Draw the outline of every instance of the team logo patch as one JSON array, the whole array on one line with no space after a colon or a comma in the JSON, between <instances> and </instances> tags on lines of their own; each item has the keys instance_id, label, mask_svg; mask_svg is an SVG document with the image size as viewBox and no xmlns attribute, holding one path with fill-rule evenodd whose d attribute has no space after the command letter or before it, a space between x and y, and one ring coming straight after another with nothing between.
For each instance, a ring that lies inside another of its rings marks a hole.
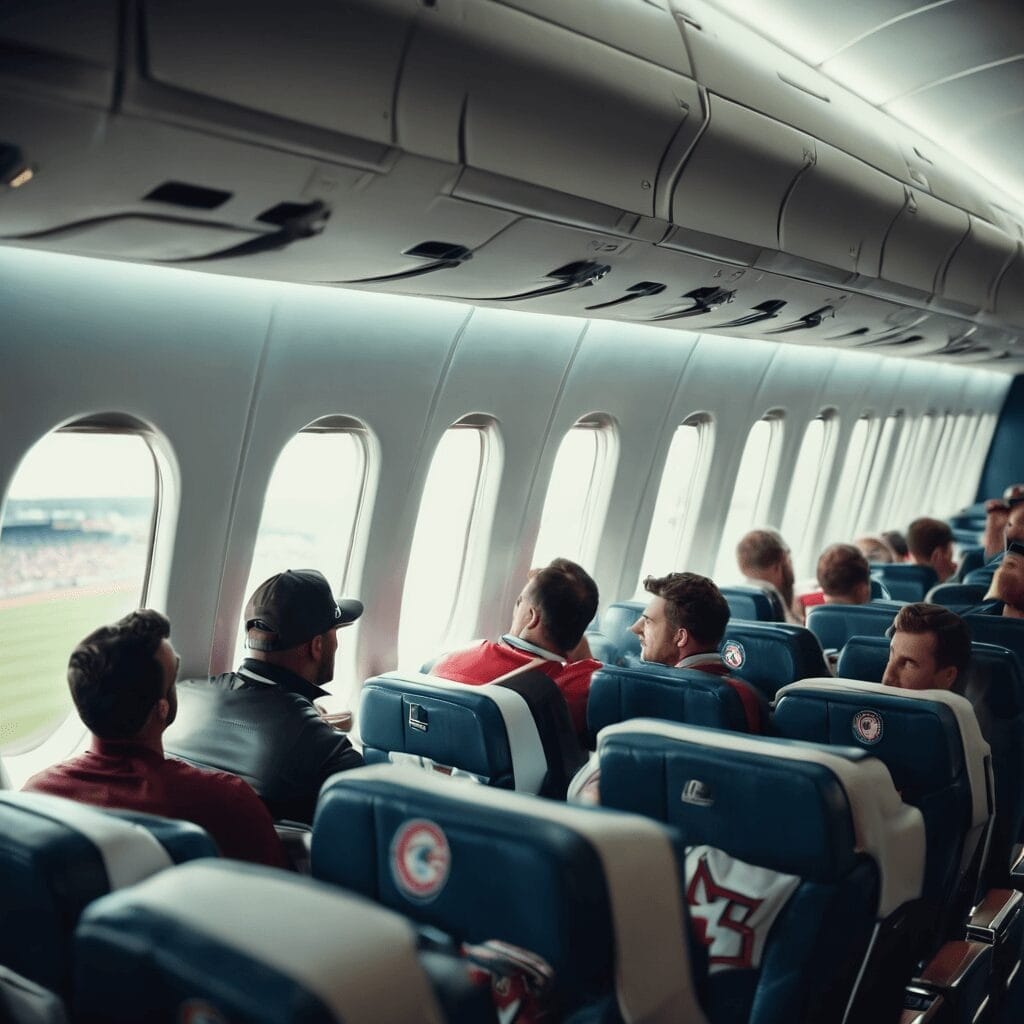
<instances>
[{"instance_id":1,"label":"team logo patch","mask_svg":"<svg viewBox=\"0 0 1024 1024\"><path fill-rule=\"evenodd\" d=\"M390 850L390 865L392 877L399 890L409 899L419 902L428 902L436 898L444 887L448 879L451 865L451 853L445 833L438 825L425 819L414 819L405 823L394 836Z\"/></svg>"},{"instance_id":2,"label":"team logo patch","mask_svg":"<svg viewBox=\"0 0 1024 1024\"><path fill-rule=\"evenodd\" d=\"M178 1024L227 1024L226 1018L213 1006L202 999L190 999L181 1004L178 1013Z\"/></svg>"},{"instance_id":3,"label":"team logo patch","mask_svg":"<svg viewBox=\"0 0 1024 1024\"><path fill-rule=\"evenodd\" d=\"M745 661L745 651L743 645L737 641L733 640L729 640L724 645L721 652L722 659L728 667L735 669L741 668Z\"/></svg>"},{"instance_id":4,"label":"team logo patch","mask_svg":"<svg viewBox=\"0 0 1024 1024\"><path fill-rule=\"evenodd\" d=\"M871 746L876 743L882 738L884 726L882 716L875 710L864 710L857 713L854 717L852 723L853 734L858 741Z\"/></svg>"}]
</instances>

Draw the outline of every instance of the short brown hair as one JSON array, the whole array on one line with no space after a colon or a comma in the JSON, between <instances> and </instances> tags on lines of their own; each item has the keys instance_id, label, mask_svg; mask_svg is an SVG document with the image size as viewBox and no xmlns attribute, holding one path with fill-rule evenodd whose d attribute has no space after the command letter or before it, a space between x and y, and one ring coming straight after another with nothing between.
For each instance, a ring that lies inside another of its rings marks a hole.
<instances>
[{"instance_id":1,"label":"short brown hair","mask_svg":"<svg viewBox=\"0 0 1024 1024\"><path fill-rule=\"evenodd\" d=\"M922 517L913 521L907 529L907 544L909 552L914 559L929 560L933 552L937 549L945 547L953 542L952 531L946 522L932 518Z\"/></svg>"},{"instance_id":2,"label":"short brown hair","mask_svg":"<svg viewBox=\"0 0 1024 1024\"><path fill-rule=\"evenodd\" d=\"M966 669L971 659L971 635L969 626L961 617L943 606L922 602L905 605L900 609L887 633L891 637L894 632L904 632L912 634L933 633L935 638L934 657L938 668L954 667L959 677Z\"/></svg>"},{"instance_id":3,"label":"short brown hair","mask_svg":"<svg viewBox=\"0 0 1024 1024\"><path fill-rule=\"evenodd\" d=\"M748 568L765 571L775 565L789 553L789 549L778 532L771 529L757 529L749 532L742 537L736 548L736 557L739 568L744 571Z\"/></svg>"},{"instance_id":4,"label":"short brown hair","mask_svg":"<svg viewBox=\"0 0 1024 1024\"><path fill-rule=\"evenodd\" d=\"M669 573L663 577L646 577L643 582L644 587L649 593L663 598L666 603L666 619L673 630L684 628L688 630L699 644L710 648L718 646L729 620L730 612L728 604L718 588L711 579L694 573Z\"/></svg>"},{"instance_id":5,"label":"short brown hair","mask_svg":"<svg viewBox=\"0 0 1024 1024\"><path fill-rule=\"evenodd\" d=\"M817 564L817 581L826 595L844 597L851 596L860 584L870 584L870 571L868 563L862 552L854 545L842 543L829 545L822 553Z\"/></svg>"},{"instance_id":6,"label":"short brown hair","mask_svg":"<svg viewBox=\"0 0 1024 1024\"><path fill-rule=\"evenodd\" d=\"M578 645L588 625L596 615L599 601L598 587L591 576L579 565L567 559L557 558L531 576L529 588L532 602L537 606L545 632L560 651L570 651Z\"/></svg>"},{"instance_id":7,"label":"short brown hair","mask_svg":"<svg viewBox=\"0 0 1024 1024\"><path fill-rule=\"evenodd\" d=\"M170 633L170 621L159 612L143 609L131 613L113 624L101 627L82 640L71 654L68 670L68 682L72 697L82 721L93 734L103 739L114 740L131 738L140 730L156 703L163 697L164 681L163 670L156 656L157 650Z\"/></svg>"}]
</instances>

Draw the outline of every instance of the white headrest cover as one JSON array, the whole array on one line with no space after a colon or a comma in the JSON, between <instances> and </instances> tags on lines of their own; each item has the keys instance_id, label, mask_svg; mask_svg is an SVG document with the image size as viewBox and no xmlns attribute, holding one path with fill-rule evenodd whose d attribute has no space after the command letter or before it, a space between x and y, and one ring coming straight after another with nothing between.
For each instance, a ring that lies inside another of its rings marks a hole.
<instances>
[{"instance_id":1,"label":"white headrest cover","mask_svg":"<svg viewBox=\"0 0 1024 1024\"><path fill-rule=\"evenodd\" d=\"M496 789L465 784L400 766L374 765L338 774L324 786L358 780L385 782L438 795L461 803L524 815L565 827L584 837L597 853L604 870L615 933L616 965L616 992L620 1011L627 1024L674 1024L681 1021L703 1024L705 1019L694 994L689 962L677 859L665 827L645 817L600 809L581 808Z\"/></svg>"},{"instance_id":2,"label":"white headrest cover","mask_svg":"<svg viewBox=\"0 0 1024 1024\"><path fill-rule=\"evenodd\" d=\"M548 769L547 760L532 712L523 697L514 690L501 686L464 684L421 673L405 672L391 672L381 678L400 682L405 681L436 688L440 691L470 691L487 696L497 707L504 723L510 748L516 791L534 794L539 793Z\"/></svg>"},{"instance_id":3,"label":"white headrest cover","mask_svg":"<svg viewBox=\"0 0 1024 1024\"><path fill-rule=\"evenodd\" d=\"M653 735L700 746L759 754L767 758L815 763L827 768L835 777L845 792L850 808L858 851L869 855L879 867L880 889L877 915L881 920L903 904L919 897L922 889L925 860L925 829L920 811L903 803L884 764L875 758L855 762L827 750L767 741L764 737L675 724L653 719L637 719L605 727L599 732L597 746L598 755L608 739L622 734L639 733Z\"/></svg>"},{"instance_id":4,"label":"white headrest cover","mask_svg":"<svg viewBox=\"0 0 1024 1024\"><path fill-rule=\"evenodd\" d=\"M430 983L418 959L412 923L397 914L331 886L292 878L280 871L248 865L241 872L233 862L208 859L188 863L136 887L135 896L144 905L287 976L312 993L344 1024L444 1024Z\"/></svg>"},{"instance_id":5,"label":"white headrest cover","mask_svg":"<svg viewBox=\"0 0 1024 1024\"><path fill-rule=\"evenodd\" d=\"M0 790L10 790L12 787L10 778L5 767L2 759L0 759Z\"/></svg>"},{"instance_id":6,"label":"white headrest cover","mask_svg":"<svg viewBox=\"0 0 1024 1024\"><path fill-rule=\"evenodd\" d=\"M63 825L82 835L96 847L103 861L111 891L127 887L173 865L171 857L154 836L144 827L106 814L100 809L55 796L33 793L5 792L0 795L0 802L25 808L35 814Z\"/></svg>"}]
</instances>

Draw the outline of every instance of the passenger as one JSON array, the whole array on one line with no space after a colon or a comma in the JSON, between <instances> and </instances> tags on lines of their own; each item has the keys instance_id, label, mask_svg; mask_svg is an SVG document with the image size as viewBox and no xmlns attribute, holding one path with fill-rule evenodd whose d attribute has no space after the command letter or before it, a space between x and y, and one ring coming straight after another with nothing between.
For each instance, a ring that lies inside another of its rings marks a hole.
<instances>
[{"instance_id":1,"label":"passenger","mask_svg":"<svg viewBox=\"0 0 1024 1024\"><path fill-rule=\"evenodd\" d=\"M1006 551L993 576L989 590L986 594L984 603L968 610L970 613L996 615L1012 618L1024 619L1024 543L1012 540L1007 546Z\"/></svg>"},{"instance_id":2,"label":"passenger","mask_svg":"<svg viewBox=\"0 0 1024 1024\"><path fill-rule=\"evenodd\" d=\"M169 750L193 763L233 771L249 779L275 818L311 824L321 784L334 773L363 765L363 760L347 738L324 720L313 701L328 694L322 687L333 678L338 629L357 620L364 610L360 601L336 599L325 576L314 569L285 570L262 583L249 599L244 614L248 655L237 670L209 680L188 680L179 685L186 712L168 740Z\"/></svg>"},{"instance_id":3,"label":"passenger","mask_svg":"<svg viewBox=\"0 0 1024 1024\"><path fill-rule=\"evenodd\" d=\"M953 547L954 541L951 529L947 523L933 518L922 517L912 521L907 532L907 542L911 561L916 564L929 566L935 571L939 584L948 581L956 572L957 564L953 559Z\"/></svg>"},{"instance_id":4,"label":"passenger","mask_svg":"<svg viewBox=\"0 0 1024 1024\"><path fill-rule=\"evenodd\" d=\"M736 549L737 563L746 584L758 587L767 593L776 605L784 621L801 626L804 622L794 611L794 574L790 550L778 532L771 529L757 529L749 532L741 538Z\"/></svg>"},{"instance_id":5,"label":"passenger","mask_svg":"<svg viewBox=\"0 0 1024 1024\"><path fill-rule=\"evenodd\" d=\"M885 531L880 535L894 553L894 562L899 563L905 562L909 560L909 551L906 539L900 530Z\"/></svg>"},{"instance_id":6,"label":"passenger","mask_svg":"<svg viewBox=\"0 0 1024 1024\"><path fill-rule=\"evenodd\" d=\"M816 573L820 592L802 596L801 601L808 607L818 604L864 604L870 600L870 568L864 555L855 545L838 543L831 545L824 550L818 560Z\"/></svg>"},{"instance_id":7,"label":"passenger","mask_svg":"<svg viewBox=\"0 0 1024 1024\"><path fill-rule=\"evenodd\" d=\"M986 521L981 540L984 550L984 558L988 560L998 555L1004 550L1006 542L1006 530L1011 509L1008 501L1003 499L989 499L985 504Z\"/></svg>"},{"instance_id":8,"label":"passenger","mask_svg":"<svg viewBox=\"0 0 1024 1024\"><path fill-rule=\"evenodd\" d=\"M589 745L586 720L587 702L592 674L602 664L590 657L584 634L597 612L599 597L597 585L582 567L566 559L556 558L546 567L533 571L515 603L509 631L496 642L482 640L470 647L444 656L431 669L432 674L454 681L474 685L482 685L536 661L535 667L551 677L565 697L576 734L585 745Z\"/></svg>"},{"instance_id":9,"label":"passenger","mask_svg":"<svg viewBox=\"0 0 1024 1024\"><path fill-rule=\"evenodd\" d=\"M893 563L896 559L893 551L882 537L873 535L858 537L853 543L862 553L870 564L886 564Z\"/></svg>"},{"instance_id":10,"label":"passenger","mask_svg":"<svg viewBox=\"0 0 1024 1024\"><path fill-rule=\"evenodd\" d=\"M268 811L247 783L232 774L203 771L164 754L162 736L177 710L175 683L179 660L168 639L171 625L161 613L142 609L91 633L73 650L68 667L68 683L78 714L93 735L89 751L34 775L24 786L25 791L46 793L104 807L142 812L191 821L208 831L225 856L281 867L288 865Z\"/></svg>"},{"instance_id":11,"label":"passenger","mask_svg":"<svg viewBox=\"0 0 1024 1024\"><path fill-rule=\"evenodd\" d=\"M717 651L730 617L728 603L711 579L692 573L671 573L663 578L647 577L642 585L652 595L639 619L630 628L640 639L642 661L671 667L691 669L723 677L738 694L743 704L749 733L761 733L765 719L760 697L751 685L729 676L727 666Z\"/></svg>"},{"instance_id":12,"label":"passenger","mask_svg":"<svg viewBox=\"0 0 1024 1024\"><path fill-rule=\"evenodd\" d=\"M951 690L957 687L967 669L971 655L971 641L970 630L962 618L945 607L921 602L906 605L900 609L887 633L890 639L890 656L882 680L884 685L913 690L936 689Z\"/></svg>"}]
</instances>

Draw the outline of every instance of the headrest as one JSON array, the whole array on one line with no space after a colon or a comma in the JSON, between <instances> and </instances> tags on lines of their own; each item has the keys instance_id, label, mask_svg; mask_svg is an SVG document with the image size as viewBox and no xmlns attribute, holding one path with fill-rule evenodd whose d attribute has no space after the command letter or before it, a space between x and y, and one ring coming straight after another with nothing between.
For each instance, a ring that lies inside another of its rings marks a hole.
<instances>
[{"instance_id":1,"label":"headrest","mask_svg":"<svg viewBox=\"0 0 1024 1024\"><path fill-rule=\"evenodd\" d=\"M744 585L719 587L728 604L730 612L730 621L737 619L768 622L782 621L783 611L770 594L760 587Z\"/></svg>"},{"instance_id":2,"label":"headrest","mask_svg":"<svg viewBox=\"0 0 1024 1024\"><path fill-rule=\"evenodd\" d=\"M807 626L815 635L824 649L840 650L849 638L856 635L884 636L899 609L891 604L873 603L861 605L824 604L814 606L808 611Z\"/></svg>"},{"instance_id":3,"label":"headrest","mask_svg":"<svg viewBox=\"0 0 1024 1024\"><path fill-rule=\"evenodd\" d=\"M193 824L154 819L146 814L124 819L77 802L42 794L0 792L0 835L5 836L0 856L0 900L6 924L0 933L0 961L33 980L55 990L65 989L70 950L70 931L83 908L96 897L131 885L192 855L216 856L216 847L203 831Z\"/></svg>"},{"instance_id":4,"label":"headrest","mask_svg":"<svg viewBox=\"0 0 1024 1024\"><path fill-rule=\"evenodd\" d=\"M364 894L417 920L449 932L457 941L500 940L532 951L551 965L565 1006L607 993L612 977L623 1019L662 1022L703 1019L695 1001L689 969L681 876L683 852L663 825L634 815L558 804L504 791L475 786L400 767L379 765L342 773L329 780L321 794L314 825L312 874Z\"/></svg>"},{"instance_id":5,"label":"headrest","mask_svg":"<svg viewBox=\"0 0 1024 1024\"><path fill-rule=\"evenodd\" d=\"M410 923L397 915L330 887L275 870L247 864L204 860L186 865L93 903L83 915L76 936L75 1004L82 1016L118 1024L147 1020L244 1020L256 1023L365 1024L441 1024L443 1018L416 952L416 934ZM111 976L117 976L116 999L111 994Z\"/></svg>"},{"instance_id":6,"label":"headrest","mask_svg":"<svg viewBox=\"0 0 1024 1024\"><path fill-rule=\"evenodd\" d=\"M588 630L585 635L593 658L605 664L615 664L618 657L618 647L603 632L596 630Z\"/></svg>"},{"instance_id":7,"label":"headrest","mask_svg":"<svg viewBox=\"0 0 1024 1024\"><path fill-rule=\"evenodd\" d=\"M828 669L821 646L816 636L806 628L785 623L755 623L730 620L719 649L733 676L746 680L771 700L779 687L799 679L827 674Z\"/></svg>"},{"instance_id":8,"label":"headrest","mask_svg":"<svg viewBox=\"0 0 1024 1024\"><path fill-rule=\"evenodd\" d=\"M548 759L529 704L519 692L502 684L474 686L416 673L393 672L367 680L362 690L357 720L367 762L387 760L390 754L428 759L438 764L459 769L488 784L537 794L542 791L548 771ZM533 671L524 675L540 676L554 698L562 699L552 679Z\"/></svg>"},{"instance_id":9,"label":"headrest","mask_svg":"<svg viewBox=\"0 0 1024 1024\"><path fill-rule=\"evenodd\" d=\"M643 601L623 601L610 604L600 615L600 629L617 648L620 656L639 655L641 650L639 637L630 632L630 628L640 616L645 606Z\"/></svg>"},{"instance_id":10,"label":"headrest","mask_svg":"<svg viewBox=\"0 0 1024 1024\"><path fill-rule=\"evenodd\" d=\"M920 895L925 857L925 833L920 812L903 803L884 764L860 750L737 734L642 719L606 728L598 737L602 805L638 811L678 827L687 846L710 845L746 862L815 882L835 882L855 867L858 854L867 854L878 864L881 881L879 918Z\"/></svg>"},{"instance_id":11,"label":"headrest","mask_svg":"<svg viewBox=\"0 0 1024 1024\"><path fill-rule=\"evenodd\" d=\"M839 676L845 678L880 683L888 662L890 646L890 641L887 637L867 636L853 636L846 643L840 652L836 670Z\"/></svg>"},{"instance_id":12,"label":"headrest","mask_svg":"<svg viewBox=\"0 0 1024 1024\"><path fill-rule=\"evenodd\" d=\"M971 631L972 641L981 642L1006 647L1016 652L1020 658L1024 658L1024 621L1001 616L975 613L963 616Z\"/></svg>"},{"instance_id":13,"label":"headrest","mask_svg":"<svg viewBox=\"0 0 1024 1024\"><path fill-rule=\"evenodd\" d=\"M608 725L638 717L649 717L725 729L748 730L747 721L742 702L735 690L723 678L690 669L679 669L651 664L645 664L641 667L605 667L595 672L592 677L587 709L588 727L593 734Z\"/></svg>"},{"instance_id":14,"label":"headrest","mask_svg":"<svg viewBox=\"0 0 1024 1024\"><path fill-rule=\"evenodd\" d=\"M944 583L933 587L925 597L928 602L955 609L971 607L981 603L984 599L986 591L985 586L959 583Z\"/></svg>"},{"instance_id":15,"label":"headrest","mask_svg":"<svg viewBox=\"0 0 1024 1024\"><path fill-rule=\"evenodd\" d=\"M967 572L963 578L964 584L983 586L987 589L991 582L998 565L1001 560L1001 556L997 556L997 558L986 564L980 567Z\"/></svg>"},{"instance_id":16,"label":"headrest","mask_svg":"<svg viewBox=\"0 0 1024 1024\"><path fill-rule=\"evenodd\" d=\"M773 718L774 729L782 736L844 746L854 744L867 750L886 764L896 787L908 802L917 802L924 795L944 789L966 775L972 802L972 827L984 825L990 814L986 763L991 754L970 704L965 698L944 690L911 691L843 678L805 680L783 688L777 696Z\"/></svg>"},{"instance_id":17,"label":"headrest","mask_svg":"<svg viewBox=\"0 0 1024 1024\"><path fill-rule=\"evenodd\" d=\"M1008 648L990 643L972 642L966 695L976 709L982 702L995 719L1013 719L1024 712L1024 675L1018 655Z\"/></svg>"}]
</instances>

